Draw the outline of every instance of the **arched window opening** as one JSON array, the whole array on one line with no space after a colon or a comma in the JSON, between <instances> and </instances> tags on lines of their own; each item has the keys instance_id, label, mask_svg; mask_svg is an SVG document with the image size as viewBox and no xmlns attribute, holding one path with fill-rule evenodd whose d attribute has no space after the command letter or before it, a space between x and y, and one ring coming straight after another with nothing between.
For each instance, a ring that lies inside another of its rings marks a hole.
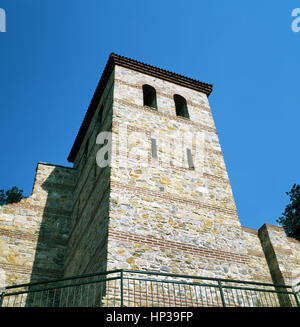
<instances>
[{"instance_id":1,"label":"arched window opening","mask_svg":"<svg viewBox=\"0 0 300 327\"><path fill-rule=\"evenodd\" d=\"M144 106L148 106L157 109L156 92L155 88L154 88L151 86L146 84L144 85L143 86L143 92Z\"/></svg>"},{"instance_id":2,"label":"arched window opening","mask_svg":"<svg viewBox=\"0 0 300 327\"><path fill-rule=\"evenodd\" d=\"M190 119L187 106L187 102L186 102L185 98L177 94L175 94L174 97L175 107L177 116L179 116L184 117Z\"/></svg>"}]
</instances>

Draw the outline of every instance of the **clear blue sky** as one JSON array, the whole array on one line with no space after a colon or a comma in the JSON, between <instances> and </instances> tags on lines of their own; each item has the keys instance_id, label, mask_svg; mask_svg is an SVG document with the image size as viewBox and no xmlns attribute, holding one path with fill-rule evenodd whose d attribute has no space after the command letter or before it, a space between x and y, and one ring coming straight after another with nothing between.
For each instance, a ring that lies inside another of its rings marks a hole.
<instances>
[{"instance_id":1,"label":"clear blue sky","mask_svg":"<svg viewBox=\"0 0 300 327\"><path fill-rule=\"evenodd\" d=\"M5 9L7 21L6 32L0 34L0 136L1 140L0 187L6 189L16 185L24 190L25 195L31 195L36 164L40 161L70 166L67 157L110 53L113 52L197 79L214 85L214 90L209 98L242 225L258 229L265 223L275 224L288 202L288 197L285 193L296 183L300 183L299 159L300 83L300 33L294 33L291 28L293 8L300 7L299 1L201 0L172 1L168 0L153 1L119 0L110 1L88 0L84 1L68 0L0 0L0 8Z\"/></svg>"}]
</instances>

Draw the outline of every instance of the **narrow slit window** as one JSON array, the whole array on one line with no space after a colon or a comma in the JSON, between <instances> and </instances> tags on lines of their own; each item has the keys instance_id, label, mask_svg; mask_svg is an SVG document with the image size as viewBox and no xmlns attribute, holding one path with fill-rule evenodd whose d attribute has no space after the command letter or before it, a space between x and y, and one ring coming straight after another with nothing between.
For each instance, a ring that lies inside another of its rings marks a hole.
<instances>
[{"instance_id":1,"label":"narrow slit window","mask_svg":"<svg viewBox=\"0 0 300 327\"><path fill-rule=\"evenodd\" d=\"M153 108L156 109L157 109L156 91L152 86L146 84L144 85L143 86L143 94L144 106L148 106Z\"/></svg>"},{"instance_id":2,"label":"narrow slit window","mask_svg":"<svg viewBox=\"0 0 300 327\"><path fill-rule=\"evenodd\" d=\"M187 149L187 156L188 166L190 169L194 169L195 168L194 166L192 154L190 149L188 147Z\"/></svg>"},{"instance_id":3,"label":"narrow slit window","mask_svg":"<svg viewBox=\"0 0 300 327\"><path fill-rule=\"evenodd\" d=\"M151 149L152 157L154 158L158 158L157 152L157 148L156 139L151 138Z\"/></svg>"},{"instance_id":4,"label":"narrow slit window","mask_svg":"<svg viewBox=\"0 0 300 327\"><path fill-rule=\"evenodd\" d=\"M177 94L175 94L174 97L175 107L177 116L186 117L184 118L190 119L188 111L187 103L185 98Z\"/></svg>"}]
</instances>

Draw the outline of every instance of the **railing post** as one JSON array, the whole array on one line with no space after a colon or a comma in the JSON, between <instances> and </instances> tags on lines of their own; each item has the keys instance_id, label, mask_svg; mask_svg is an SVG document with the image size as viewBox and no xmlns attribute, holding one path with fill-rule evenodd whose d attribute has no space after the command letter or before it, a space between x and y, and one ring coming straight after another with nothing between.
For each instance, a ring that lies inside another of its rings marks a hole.
<instances>
[{"instance_id":1,"label":"railing post","mask_svg":"<svg viewBox=\"0 0 300 327\"><path fill-rule=\"evenodd\" d=\"M293 294L295 298L297 306L300 307L300 302L298 297L299 289L297 292L297 288L298 284L294 286L292 286L292 288Z\"/></svg>"},{"instance_id":2,"label":"railing post","mask_svg":"<svg viewBox=\"0 0 300 327\"><path fill-rule=\"evenodd\" d=\"M2 307L3 302L5 294L6 289L3 287L4 288L0 288L0 307Z\"/></svg>"},{"instance_id":3,"label":"railing post","mask_svg":"<svg viewBox=\"0 0 300 327\"><path fill-rule=\"evenodd\" d=\"M125 306L124 305L123 298L123 270L121 270L120 275L120 285L121 291L120 289L121 293L121 307Z\"/></svg>"},{"instance_id":4,"label":"railing post","mask_svg":"<svg viewBox=\"0 0 300 327\"><path fill-rule=\"evenodd\" d=\"M220 280L218 280L218 282L221 298L223 307L227 307L226 306L223 290L222 285Z\"/></svg>"},{"instance_id":5,"label":"railing post","mask_svg":"<svg viewBox=\"0 0 300 327\"><path fill-rule=\"evenodd\" d=\"M297 304L297 307L300 307L300 301L299 301L297 293L294 292L294 296Z\"/></svg>"}]
</instances>

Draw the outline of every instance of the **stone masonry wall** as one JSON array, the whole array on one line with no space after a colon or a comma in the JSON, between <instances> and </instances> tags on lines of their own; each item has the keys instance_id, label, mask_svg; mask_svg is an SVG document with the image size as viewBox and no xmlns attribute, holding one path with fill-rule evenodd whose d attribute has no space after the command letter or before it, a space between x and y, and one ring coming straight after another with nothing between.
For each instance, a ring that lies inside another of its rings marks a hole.
<instances>
[{"instance_id":1,"label":"stone masonry wall","mask_svg":"<svg viewBox=\"0 0 300 327\"><path fill-rule=\"evenodd\" d=\"M100 146L96 142L97 135L102 131L107 131L111 130L112 119L113 83L113 79L114 73L112 73L106 86L97 108L75 160L74 165L78 171L78 178L76 182L72 212L71 217L72 224L68 244L65 265L65 276L76 275L106 270L107 244L107 234L109 202L110 167L99 167L96 162L96 156ZM103 104L103 109L102 122L99 121L99 111ZM84 152L86 147L88 143L88 150L86 158Z\"/></svg>"},{"instance_id":2,"label":"stone masonry wall","mask_svg":"<svg viewBox=\"0 0 300 327\"><path fill-rule=\"evenodd\" d=\"M22 202L0 206L0 269L7 285L20 284L40 280L51 279L63 276L63 270L65 254L65 248L69 234L70 212L72 205L72 196L74 183L76 179L76 172L71 168L53 165L49 164L39 163L36 170L36 175L32 192L30 196L21 200Z\"/></svg>"},{"instance_id":3,"label":"stone masonry wall","mask_svg":"<svg viewBox=\"0 0 300 327\"><path fill-rule=\"evenodd\" d=\"M270 273L267 261L258 235L258 231L252 228L242 227L244 234L244 240L245 240L249 258L249 265L252 269L254 273L253 275L253 279L258 282L262 282L273 283Z\"/></svg>"},{"instance_id":4,"label":"stone masonry wall","mask_svg":"<svg viewBox=\"0 0 300 327\"><path fill-rule=\"evenodd\" d=\"M251 280L255 275L255 270L249 263L249 257L243 232L238 217L223 157L206 95L171 83L124 68L115 66L115 79L113 115L113 143L117 148L113 154L111 169L110 219L109 228L108 255L108 269L122 268L151 270L207 276ZM195 134L201 132L204 137L199 145L194 139L190 146L193 154L195 169L189 169L185 155L185 149L177 145L178 135L185 135L189 132ZM143 105L142 84L149 84L157 90L157 111ZM176 116L173 97L176 93L186 97L190 120ZM151 138L157 139L158 159L151 158ZM168 160L169 142L173 143L174 149L171 166ZM124 134L126 130L129 136L126 150ZM204 159L198 157L197 148L204 155ZM137 155L148 159L142 162Z\"/></svg>"},{"instance_id":5,"label":"stone masonry wall","mask_svg":"<svg viewBox=\"0 0 300 327\"><path fill-rule=\"evenodd\" d=\"M258 231L258 233L269 267L273 282L277 284L294 285L300 281L300 242L295 239L286 236L283 228L268 224L264 224Z\"/></svg>"}]
</instances>

